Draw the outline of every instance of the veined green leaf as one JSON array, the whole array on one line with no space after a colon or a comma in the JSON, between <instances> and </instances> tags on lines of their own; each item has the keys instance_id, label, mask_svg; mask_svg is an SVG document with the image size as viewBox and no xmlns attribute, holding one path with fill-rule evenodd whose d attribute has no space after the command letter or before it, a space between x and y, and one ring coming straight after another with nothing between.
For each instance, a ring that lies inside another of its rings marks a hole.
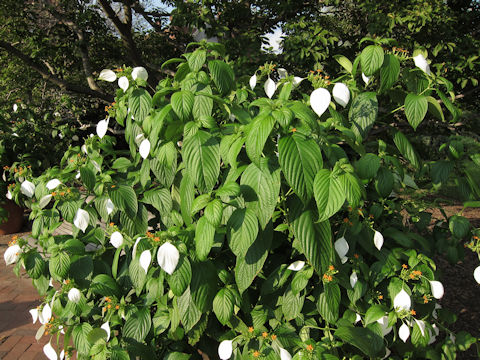
<instances>
[{"instance_id":1,"label":"veined green leaf","mask_svg":"<svg viewBox=\"0 0 480 360\"><path fill-rule=\"evenodd\" d=\"M258 223L256 215L252 209L242 208L244 209L238 209L233 212L227 224L229 230L228 234L229 238L229 245L233 253L238 257L243 257L254 242L258 234Z\"/></svg>"},{"instance_id":2,"label":"veined green leaf","mask_svg":"<svg viewBox=\"0 0 480 360\"><path fill-rule=\"evenodd\" d=\"M397 131L394 136L394 142L396 146L399 151L416 169L420 169L420 162L418 157L413 147L404 134L399 131Z\"/></svg>"},{"instance_id":3,"label":"veined green leaf","mask_svg":"<svg viewBox=\"0 0 480 360\"><path fill-rule=\"evenodd\" d=\"M352 124L352 130L357 137L358 142L366 138L376 119L378 111L378 103L376 93L372 92L366 92L358 95L352 102L349 112L349 119Z\"/></svg>"},{"instance_id":4,"label":"veined green leaf","mask_svg":"<svg viewBox=\"0 0 480 360\"><path fill-rule=\"evenodd\" d=\"M253 162L258 164L260 160L265 144L275 124L275 119L270 115L264 114L256 117L251 124L249 128L245 143L246 150L247 154L252 161Z\"/></svg>"},{"instance_id":5,"label":"veined green leaf","mask_svg":"<svg viewBox=\"0 0 480 360\"><path fill-rule=\"evenodd\" d=\"M188 57L188 62L190 69L194 72L196 72L200 70L204 64L206 59L206 51L202 49L198 49L191 53Z\"/></svg>"},{"instance_id":6,"label":"veined green leaf","mask_svg":"<svg viewBox=\"0 0 480 360\"><path fill-rule=\"evenodd\" d=\"M196 226L195 237L195 246L197 257L202 261L206 259L209 253L214 242L215 226L210 223L204 215L198 221Z\"/></svg>"},{"instance_id":7,"label":"veined green leaf","mask_svg":"<svg viewBox=\"0 0 480 360\"><path fill-rule=\"evenodd\" d=\"M234 309L235 299L234 295L230 289L226 288L222 288L216 295L213 301L213 310L218 320L224 325L228 322L233 314Z\"/></svg>"},{"instance_id":8,"label":"veined green leaf","mask_svg":"<svg viewBox=\"0 0 480 360\"><path fill-rule=\"evenodd\" d=\"M151 325L151 319L150 312L149 308L142 308L131 314L124 324L122 331L122 336L128 339L129 338L133 339L139 342L143 341L147 335L150 329Z\"/></svg>"},{"instance_id":9,"label":"veined green leaf","mask_svg":"<svg viewBox=\"0 0 480 360\"><path fill-rule=\"evenodd\" d=\"M189 119L192 113L194 102L194 95L191 91L183 90L184 91L179 91L173 94L171 98L171 104L174 111L181 120L185 122Z\"/></svg>"},{"instance_id":10,"label":"veined green leaf","mask_svg":"<svg viewBox=\"0 0 480 360\"><path fill-rule=\"evenodd\" d=\"M384 52L381 46L375 45L370 45L364 48L360 56L360 60L363 73L367 76L371 76L378 70L379 70L383 63L384 59Z\"/></svg>"},{"instance_id":11,"label":"veined green leaf","mask_svg":"<svg viewBox=\"0 0 480 360\"><path fill-rule=\"evenodd\" d=\"M132 93L129 98L129 107L131 111L135 121L141 124L145 118L150 112L152 104L152 98L149 93L145 89L141 88L136 88Z\"/></svg>"},{"instance_id":12,"label":"veined green leaf","mask_svg":"<svg viewBox=\"0 0 480 360\"><path fill-rule=\"evenodd\" d=\"M321 169L315 177L313 185L314 194L317 205L319 216L319 221L327 220L339 210L345 202L346 196L344 187L339 179L335 176L327 169Z\"/></svg>"},{"instance_id":13,"label":"veined green leaf","mask_svg":"<svg viewBox=\"0 0 480 360\"><path fill-rule=\"evenodd\" d=\"M379 92L381 93L391 88L395 83L398 79L400 71L400 63L396 56L389 54L385 54L384 61L382 66L380 69L380 87Z\"/></svg>"},{"instance_id":14,"label":"veined green leaf","mask_svg":"<svg viewBox=\"0 0 480 360\"><path fill-rule=\"evenodd\" d=\"M213 79L215 84L219 90L222 95L229 93L235 86L234 73L230 66L223 61L219 60L212 60L208 62L208 66L211 76Z\"/></svg>"},{"instance_id":15,"label":"veined green leaf","mask_svg":"<svg viewBox=\"0 0 480 360\"><path fill-rule=\"evenodd\" d=\"M405 113L408 121L415 131L418 126L423 120L427 112L428 108L428 102L426 97L422 95L418 95L411 93L406 96L404 105L405 107Z\"/></svg>"}]
</instances>

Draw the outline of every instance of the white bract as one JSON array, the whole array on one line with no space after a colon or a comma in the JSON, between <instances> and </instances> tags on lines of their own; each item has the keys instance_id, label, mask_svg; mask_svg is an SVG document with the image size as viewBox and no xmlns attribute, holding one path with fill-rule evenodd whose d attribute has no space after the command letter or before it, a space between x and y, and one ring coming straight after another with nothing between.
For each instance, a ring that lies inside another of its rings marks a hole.
<instances>
[{"instance_id":1,"label":"white bract","mask_svg":"<svg viewBox=\"0 0 480 360\"><path fill-rule=\"evenodd\" d=\"M151 145L149 140L148 139L144 139L141 143L139 148L139 152L142 158L145 159L147 158L150 152L150 149Z\"/></svg>"},{"instance_id":2,"label":"white bract","mask_svg":"<svg viewBox=\"0 0 480 360\"><path fill-rule=\"evenodd\" d=\"M40 199L39 203L39 207L42 209L49 203L52 197L52 194L47 194Z\"/></svg>"},{"instance_id":3,"label":"white bract","mask_svg":"<svg viewBox=\"0 0 480 360\"><path fill-rule=\"evenodd\" d=\"M444 288L442 283L438 281L432 280L434 281L429 281L430 284L433 297L437 299L441 299L443 297L444 293Z\"/></svg>"},{"instance_id":4,"label":"white bract","mask_svg":"<svg viewBox=\"0 0 480 360\"><path fill-rule=\"evenodd\" d=\"M354 323L355 324L357 324L360 320L361 322L361 318L360 314L356 313L356 317Z\"/></svg>"},{"instance_id":5,"label":"white bract","mask_svg":"<svg viewBox=\"0 0 480 360\"><path fill-rule=\"evenodd\" d=\"M78 288L73 288L69 290L68 295L68 299L73 302L76 303L77 303L80 301L81 297L81 293Z\"/></svg>"},{"instance_id":6,"label":"white bract","mask_svg":"<svg viewBox=\"0 0 480 360\"><path fill-rule=\"evenodd\" d=\"M129 86L129 82L127 77L125 76L121 76L118 81L118 85L125 93Z\"/></svg>"},{"instance_id":7,"label":"white bract","mask_svg":"<svg viewBox=\"0 0 480 360\"><path fill-rule=\"evenodd\" d=\"M280 348L280 359L283 360L291 360L292 358L291 354L285 349L284 348Z\"/></svg>"},{"instance_id":8,"label":"white bract","mask_svg":"<svg viewBox=\"0 0 480 360\"><path fill-rule=\"evenodd\" d=\"M479 266L474 270L473 274L475 281L480 284L480 266Z\"/></svg>"},{"instance_id":9,"label":"white bract","mask_svg":"<svg viewBox=\"0 0 480 360\"><path fill-rule=\"evenodd\" d=\"M387 317L386 315L376 321L381 326L382 332L384 336L388 335L392 330L392 326L388 326L388 315Z\"/></svg>"},{"instance_id":10,"label":"white bract","mask_svg":"<svg viewBox=\"0 0 480 360\"><path fill-rule=\"evenodd\" d=\"M403 289L395 296L394 301L394 308L397 310L410 310L411 306L411 299L407 292Z\"/></svg>"},{"instance_id":11,"label":"white bract","mask_svg":"<svg viewBox=\"0 0 480 360\"><path fill-rule=\"evenodd\" d=\"M138 78L143 79L141 80L147 81L148 77L148 73L146 69L143 67L134 67L131 74L134 81L135 80Z\"/></svg>"},{"instance_id":12,"label":"white bract","mask_svg":"<svg viewBox=\"0 0 480 360\"><path fill-rule=\"evenodd\" d=\"M31 314L33 322L33 324L35 324L38 318L39 314L38 308L34 308L34 309L29 310L30 315Z\"/></svg>"},{"instance_id":13,"label":"white bract","mask_svg":"<svg viewBox=\"0 0 480 360\"><path fill-rule=\"evenodd\" d=\"M356 283L357 283L358 279L358 276L356 272L354 270L350 276L350 283L352 288L354 288Z\"/></svg>"},{"instance_id":14,"label":"white bract","mask_svg":"<svg viewBox=\"0 0 480 360\"><path fill-rule=\"evenodd\" d=\"M109 119L109 117L106 117L108 118L99 121L96 127L96 132L99 137L102 138L105 136L108 129Z\"/></svg>"},{"instance_id":15,"label":"white bract","mask_svg":"<svg viewBox=\"0 0 480 360\"><path fill-rule=\"evenodd\" d=\"M7 266L11 264L13 264L17 262L22 251L19 245L18 244L14 244L14 245L8 247L4 254L4 259Z\"/></svg>"},{"instance_id":16,"label":"white bract","mask_svg":"<svg viewBox=\"0 0 480 360\"><path fill-rule=\"evenodd\" d=\"M61 184L60 180L56 179L49 180L46 185L46 186L48 190L52 190L54 189Z\"/></svg>"},{"instance_id":17,"label":"white bract","mask_svg":"<svg viewBox=\"0 0 480 360\"><path fill-rule=\"evenodd\" d=\"M21 188L20 189L22 193L23 194L28 197L30 198L34 195L35 189L35 185L31 182L27 180L26 180L21 184Z\"/></svg>"},{"instance_id":18,"label":"white bract","mask_svg":"<svg viewBox=\"0 0 480 360\"><path fill-rule=\"evenodd\" d=\"M10 200L12 200L13 197L11 192L10 191L9 189L6 194L6 198Z\"/></svg>"},{"instance_id":19,"label":"white bract","mask_svg":"<svg viewBox=\"0 0 480 360\"><path fill-rule=\"evenodd\" d=\"M294 87L298 86L304 79L305 78L297 77L297 76L293 78L293 82L292 82Z\"/></svg>"},{"instance_id":20,"label":"white bract","mask_svg":"<svg viewBox=\"0 0 480 360\"><path fill-rule=\"evenodd\" d=\"M383 236L380 232L375 230L374 237L374 243L375 247L379 250L381 250L382 246L383 246L384 240Z\"/></svg>"},{"instance_id":21,"label":"white bract","mask_svg":"<svg viewBox=\"0 0 480 360\"><path fill-rule=\"evenodd\" d=\"M107 338L106 341L108 341L110 337L111 330L110 329L109 323L108 321L103 324L102 324L100 328L104 330L107 334Z\"/></svg>"},{"instance_id":22,"label":"white bract","mask_svg":"<svg viewBox=\"0 0 480 360\"><path fill-rule=\"evenodd\" d=\"M257 77L255 73L254 75L250 77L249 82L249 84L252 90L255 88L257 81Z\"/></svg>"},{"instance_id":23,"label":"white bract","mask_svg":"<svg viewBox=\"0 0 480 360\"><path fill-rule=\"evenodd\" d=\"M311 93L310 98L310 105L316 114L320 117L328 108L331 100L331 96L328 90L324 88L318 88Z\"/></svg>"},{"instance_id":24,"label":"white bract","mask_svg":"<svg viewBox=\"0 0 480 360\"><path fill-rule=\"evenodd\" d=\"M369 82L370 81L370 77L366 76L363 72L362 75L362 79L367 86Z\"/></svg>"},{"instance_id":25,"label":"white bract","mask_svg":"<svg viewBox=\"0 0 480 360\"><path fill-rule=\"evenodd\" d=\"M114 210L114 205L111 199L107 199L106 204L106 210L108 215L110 215Z\"/></svg>"},{"instance_id":26,"label":"white bract","mask_svg":"<svg viewBox=\"0 0 480 360\"><path fill-rule=\"evenodd\" d=\"M333 88L332 93L334 99L337 103L343 107L347 106L349 102L350 98L350 92L348 88L345 84L341 83L336 83Z\"/></svg>"},{"instance_id":27,"label":"white bract","mask_svg":"<svg viewBox=\"0 0 480 360\"><path fill-rule=\"evenodd\" d=\"M410 335L410 331L408 326L404 323L400 326L399 331L399 335L400 339L404 342L406 342Z\"/></svg>"},{"instance_id":28,"label":"white bract","mask_svg":"<svg viewBox=\"0 0 480 360\"><path fill-rule=\"evenodd\" d=\"M110 239L110 243L116 248L119 248L123 243L123 236L120 232L116 231L111 235Z\"/></svg>"},{"instance_id":29,"label":"white bract","mask_svg":"<svg viewBox=\"0 0 480 360\"><path fill-rule=\"evenodd\" d=\"M81 209L78 209L75 215L73 222L75 226L84 232L88 226L89 220L89 213L86 211L80 208Z\"/></svg>"},{"instance_id":30,"label":"white bract","mask_svg":"<svg viewBox=\"0 0 480 360\"><path fill-rule=\"evenodd\" d=\"M179 254L178 250L175 246L168 242L165 242L159 249L157 255L157 261L161 268L166 272L171 275L175 269L178 263L179 259Z\"/></svg>"},{"instance_id":31,"label":"white bract","mask_svg":"<svg viewBox=\"0 0 480 360\"><path fill-rule=\"evenodd\" d=\"M231 340L223 340L220 344L218 348L218 354L221 360L227 360L232 356L233 350L233 341Z\"/></svg>"},{"instance_id":32,"label":"white bract","mask_svg":"<svg viewBox=\"0 0 480 360\"><path fill-rule=\"evenodd\" d=\"M100 80L102 80L110 82L114 82L117 78L115 72L109 69L104 69L100 72L99 79Z\"/></svg>"},{"instance_id":33,"label":"white bract","mask_svg":"<svg viewBox=\"0 0 480 360\"><path fill-rule=\"evenodd\" d=\"M151 252L148 250L146 250L141 253L139 261L140 265L145 271L145 273L147 273L152 259Z\"/></svg>"},{"instance_id":34,"label":"white bract","mask_svg":"<svg viewBox=\"0 0 480 360\"><path fill-rule=\"evenodd\" d=\"M301 260L297 261L296 261L289 265L287 269L290 270L295 271L299 271L304 267L305 263L305 261L299 261Z\"/></svg>"},{"instance_id":35,"label":"white bract","mask_svg":"<svg viewBox=\"0 0 480 360\"><path fill-rule=\"evenodd\" d=\"M419 54L414 57L413 58L414 62L416 67L420 68L421 70L427 74L431 74L431 72L428 64L425 58L422 54Z\"/></svg>"},{"instance_id":36,"label":"white bract","mask_svg":"<svg viewBox=\"0 0 480 360\"><path fill-rule=\"evenodd\" d=\"M15 104L13 104L13 111L16 112L17 112L18 108L18 106L15 102Z\"/></svg>"},{"instance_id":37,"label":"white bract","mask_svg":"<svg viewBox=\"0 0 480 360\"><path fill-rule=\"evenodd\" d=\"M57 360L58 358L57 354L55 350L52 346L50 342L49 342L43 347L43 351L49 360Z\"/></svg>"},{"instance_id":38,"label":"white bract","mask_svg":"<svg viewBox=\"0 0 480 360\"><path fill-rule=\"evenodd\" d=\"M41 324L45 324L48 323L52 316L52 312L51 308L49 304L46 304L43 308L41 313L39 313L39 320Z\"/></svg>"},{"instance_id":39,"label":"white bract","mask_svg":"<svg viewBox=\"0 0 480 360\"><path fill-rule=\"evenodd\" d=\"M420 330L422 334L422 336L425 336L425 330L426 326L424 321L420 320L414 319Z\"/></svg>"},{"instance_id":40,"label":"white bract","mask_svg":"<svg viewBox=\"0 0 480 360\"><path fill-rule=\"evenodd\" d=\"M349 250L349 246L345 238L343 236L335 242L334 246L336 251L338 255L342 261L342 263L344 263L343 259L346 259L346 254L347 254Z\"/></svg>"},{"instance_id":41,"label":"white bract","mask_svg":"<svg viewBox=\"0 0 480 360\"><path fill-rule=\"evenodd\" d=\"M276 89L276 85L274 81L269 77L267 77L269 78L265 81L264 88L266 95L271 99Z\"/></svg>"},{"instance_id":42,"label":"white bract","mask_svg":"<svg viewBox=\"0 0 480 360\"><path fill-rule=\"evenodd\" d=\"M283 79L287 77L288 75L288 73L286 69L282 68L278 68L277 72L278 72L280 80L281 79Z\"/></svg>"},{"instance_id":43,"label":"white bract","mask_svg":"<svg viewBox=\"0 0 480 360\"><path fill-rule=\"evenodd\" d=\"M132 258L134 259L136 256L136 249L138 244L141 239L141 237L137 237L137 238L132 249Z\"/></svg>"}]
</instances>

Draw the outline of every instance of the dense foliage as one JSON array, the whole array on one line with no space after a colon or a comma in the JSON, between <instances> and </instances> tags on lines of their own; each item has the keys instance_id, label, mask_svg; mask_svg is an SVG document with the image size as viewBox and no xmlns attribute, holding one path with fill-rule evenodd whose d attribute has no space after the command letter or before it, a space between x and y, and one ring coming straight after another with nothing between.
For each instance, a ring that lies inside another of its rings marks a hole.
<instances>
[{"instance_id":1,"label":"dense foliage","mask_svg":"<svg viewBox=\"0 0 480 360\"><path fill-rule=\"evenodd\" d=\"M176 68L175 76L162 79L152 96L147 90L148 72L141 67L102 71L100 78L120 85L106 119L98 123L96 136L88 137L82 147L72 147L64 156L60 167L51 168L38 177L28 177L12 189L12 197L32 207L34 248L21 239L5 252L7 264L16 262L15 271L23 265L45 301L31 315L42 323L38 335L52 338L43 350L50 359L56 359L57 340L63 336L68 357L71 339L80 359L135 359L236 358L294 359L391 358L452 359L477 340L464 332L453 334L448 328L455 316L437 304L444 292L432 256L438 243L455 251L471 236L470 223L460 215L451 218L447 228L443 222L429 228L429 217L412 199L412 192L446 184L456 171L463 171L459 157L475 168L479 158L475 146L463 149L453 138L444 148L446 158L434 163L424 163L410 142L401 119L405 116L411 129L417 129L428 113L439 117L457 113L446 92L453 90L449 81L432 73L422 53L413 57L369 41L355 59L337 56L336 78L315 71L302 80L267 62L252 76L238 77L224 58L224 49L220 44L203 42L190 45L191 52L162 64L164 69ZM105 134L112 121L125 128L126 148L116 146L116 138ZM73 235L54 235L63 220L73 224ZM474 198L474 185L467 182L465 186Z\"/></svg>"}]
</instances>

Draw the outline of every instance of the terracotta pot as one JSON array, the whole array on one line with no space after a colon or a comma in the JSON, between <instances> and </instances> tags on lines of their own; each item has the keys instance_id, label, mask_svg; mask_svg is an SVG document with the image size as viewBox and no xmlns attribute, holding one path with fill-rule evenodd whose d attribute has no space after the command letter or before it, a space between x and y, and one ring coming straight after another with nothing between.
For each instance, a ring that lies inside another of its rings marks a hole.
<instances>
[{"instance_id":1,"label":"terracotta pot","mask_svg":"<svg viewBox=\"0 0 480 360\"><path fill-rule=\"evenodd\" d=\"M16 204L16 203L8 199L0 206L4 209L9 213L8 219L0 224L0 235L10 234L19 232L22 227L24 218L23 217L24 209Z\"/></svg>"}]
</instances>

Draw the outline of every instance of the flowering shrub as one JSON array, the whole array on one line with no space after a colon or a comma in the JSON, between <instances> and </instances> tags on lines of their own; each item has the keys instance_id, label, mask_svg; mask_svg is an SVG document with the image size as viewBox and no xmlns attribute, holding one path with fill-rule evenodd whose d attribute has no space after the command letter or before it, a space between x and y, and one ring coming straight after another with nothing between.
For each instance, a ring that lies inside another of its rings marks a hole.
<instances>
[{"instance_id":1,"label":"flowering shrub","mask_svg":"<svg viewBox=\"0 0 480 360\"><path fill-rule=\"evenodd\" d=\"M406 198L426 171L401 125L403 115L414 130L430 111L443 111L433 94L442 94L447 81L430 73L422 54L413 58L369 44L353 62L344 57L336 57L343 69L339 78L312 72L304 80L266 63L251 79L237 78L216 43L197 43L198 48L181 59L168 60L163 66L179 63L175 76L159 82L153 97L145 88L148 75L144 68L102 71L100 78L120 85L107 118L99 122L96 135L86 139L84 146L68 150L59 168L51 168L38 177L28 179L12 190L14 196L22 196L32 209L34 248L21 238L4 253L7 264L16 262L15 271L23 265L45 302L31 313L41 324L38 335L51 338L44 350L49 359L57 359L58 339L64 336L62 357L72 355L71 341L80 359L197 359L264 359L421 358L454 358L456 351L468 348L476 340L463 332L455 335L447 329L455 316L439 306L444 290L431 257L434 241L426 226L414 232L406 224L419 215ZM107 135L109 122L114 120L125 129L126 150L115 148L116 139ZM53 235L63 221L73 223L73 235Z\"/></svg>"}]
</instances>

